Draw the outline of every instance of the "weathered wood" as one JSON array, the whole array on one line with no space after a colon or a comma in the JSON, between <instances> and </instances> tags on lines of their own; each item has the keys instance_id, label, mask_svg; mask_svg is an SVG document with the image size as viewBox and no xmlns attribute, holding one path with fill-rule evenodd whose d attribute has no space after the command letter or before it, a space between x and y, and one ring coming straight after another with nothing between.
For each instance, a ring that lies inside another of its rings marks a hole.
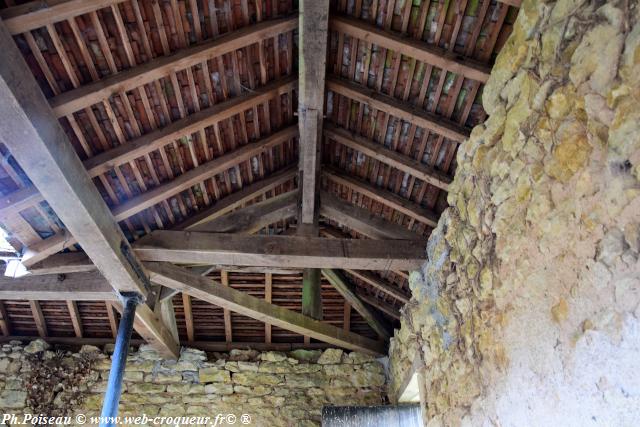
<instances>
[{"instance_id":1,"label":"weathered wood","mask_svg":"<svg viewBox=\"0 0 640 427\"><path fill-rule=\"evenodd\" d=\"M344 16L333 15L330 21L330 29L342 33L396 52L423 62L483 83L487 81L490 74L490 68L483 63L467 58L463 59L458 55L420 40L405 36L394 31L381 29L374 25L362 20Z\"/></svg>"},{"instance_id":2,"label":"weathered wood","mask_svg":"<svg viewBox=\"0 0 640 427\"><path fill-rule=\"evenodd\" d=\"M18 34L71 18L125 1L125 0L39 0L0 10L0 16L4 21L7 28L11 34Z\"/></svg>"},{"instance_id":3,"label":"weathered wood","mask_svg":"<svg viewBox=\"0 0 640 427\"><path fill-rule=\"evenodd\" d=\"M327 239L318 237L243 235L216 233L203 233L157 230L137 241L134 245L137 256L144 261L161 261L185 264L221 265L308 268L349 268L365 270L386 270L391 269L410 270L419 267L424 261L424 247L414 241L396 240Z\"/></svg>"},{"instance_id":4,"label":"weathered wood","mask_svg":"<svg viewBox=\"0 0 640 427\"><path fill-rule=\"evenodd\" d=\"M397 309L387 306L389 305L384 304L378 299L374 297L363 293L358 293L359 297L365 302L375 308L379 310L389 316L397 320L400 320L400 313Z\"/></svg>"},{"instance_id":5,"label":"weathered wood","mask_svg":"<svg viewBox=\"0 0 640 427\"><path fill-rule=\"evenodd\" d=\"M397 287L387 282L372 272L366 271L361 271L349 269L343 270L350 275L363 281L378 290L404 303L408 303L411 297L407 295Z\"/></svg>"},{"instance_id":6,"label":"weathered wood","mask_svg":"<svg viewBox=\"0 0 640 427\"><path fill-rule=\"evenodd\" d=\"M356 294L354 288L343 275L339 271L328 269L322 269L322 273L332 285L343 297L365 320L378 335L383 339L388 340L392 334L390 326L385 322L383 318L369 308Z\"/></svg>"},{"instance_id":7,"label":"weathered wood","mask_svg":"<svg viewBox=\"0 0 640 427\"><path fill-rule=\"evenodd\" d=\"M233 340L232 328L231 317L231 311L227 308L223 308L223 314L225 334L225 342L232 342ZM224 286L229 287L229 281L228 272L221 270L221 284Z\"/></svg>"},{"instance_id":8,"label":"weathered wood","mask_svg":"<svg viewBox=\"0 0 640 427\"><path fill-rule=\"evenodd\" d=\"M147 280L142 268L122 232L83 166L57 119L53 114L46 100L6 27L0 21L0 50L12 61L0 61L0 138L33 183L46 199L73 236L77 236L79 242L97 267L113 288L119 291L137 292L144 296L148 293ZM142 318L143 313L136 317L142 326L152 328L142 332L159 351L177 356L177 344L163 340L165 331L159 322L154 323Z\"/></svg>"},{"instance_id":9,"label":"weathered wood","mask_svg":"<svg viewBox=\"0 0 640 427\"><path fill-rule=\"evenodd\" d=\"M447 191L452 180L449 176L430 166L424 164L417 160L393 150L387 148L382 144L375 143L346 129L338 128L335 125L326 123L324 126L325 135L339 143L362 153L371 158L391 166L425 182Z\"/></svg>"},{"instance_id":10,"label":"weathered wood","mask_svg":"<svg viewBox=\"0 0 640 427\"><path fill-rule=\"evenodd\" d=\"M461 142L468 138L470 133L469 130L450 120L441 117L417 107L408 104L402 101L350 81L335 77L329 77L326 81L327 89L331 91L347 97L351 99L368 105L375 110L379 110L422 128L427 129L454 141Z\"/></svg>"},{"instance_id":11,"label":"weathered wood","mask_svg":"<svg viewBox=\"0 0 640 427\"><path fill-rule=\"evenodd\" d=\"M222 216L209 222L194 226L188 230L196 232L237 233L252 234L276 222L293 217L297 214L297 209L298 191L294 190L265 200L237 210Z\"/></svg>"},{"instance_id":12,"label":"weathered wood","mask_svg":"<svg viewBox=\"0 0 640 427\"><path fill-rule=\"evenodd\" d=\"M69 311L70 316L76 337L80 338L83 336L83 332L81 320L77 305L75 301L67 301L67 307Z\"/></svg>"},{"instance_id":13,"label":"weathered wood","mask_svg":"<svg viewBox=\"0 0 640 427\"><path fill-rule=\"evenodd\" d=\"M308 268L303 270L302 293L302 314L317 320L322 320L323 316L320 270Z\"/></svg>"},{"instance_id":14,"label":"weathered wood","mask_svg":"<svg viewBox=\"0 0 640 427\"><path fill-rule=\"evenodd\" d=\"M270 273L265 273L265 300L268 304L272 302L272 295L273 275ZM270 323L265 323L265 343L271 343L272 339L272 329Z\"/></svg>"},{"instance_id":15,"label":"weathered wood","mask_svg":"<svg viewBox=\"0 0 640 427\"><path fill-rule=\"evenodd\" d=\"M33 275L43 275L64 274L73 273L94 271L96 268L90 258L83 252L78 251L76 252L58 253L48 257L48 258L29 267L28 272Z\"/></svg>"},{"instance_id":16,"label":"weathered wood","mask_svg":"<svg viewBox=\"0 0 640 427\"><path fill-rule=\"evenodd\" d=\"M14 278L0 277L0 299L5 300L49 300L98 301L117 301L117 294L100 273L95 272L73 273L62 275L36 275L13 279Z\"/></svg>"},{"instance_id":17,"label":"weathered wood","mask_svg":"<svg viewBox=\"0 0 640 427\"><path fill-rule=\"evenodd\" d=\"M150 263L146 265L151 274L151 280L164 286L175 288L196 298L263 322L301 334L310 336L316 339L345 348L377 355L385 353L384 344L343 330L334 326L312 319L301 314L272 304L229 287L222 286L209 279L189 273L188 271L179 267L164 263Z\"/></svg>"},{"instance_id":18,"label":"weathered wood","mask_svg":"<svg viewBox=\"0 0 640 427\"><path fill-rule=\"evenodd\" d=\"M301 208L300 219L303 224L312 224L317 221L318 185L318 173L320 165L320 152L324 105L326 58L328 32L329 0L301 0L299 15L299 76L298 109L300 141Z\"/></svg>"},{"instance_id":19,"label":"weathered wood","mask_svg":"<svg viewBox=\"0 0 640 427\"><path fill-rule=\"evenodd\" d=\"M273 189L278 186L290 181L296 176L297 170L293 167L289 167L272 175L250 185L237 192L231 194L223 198L204 210L193 215L189 218L175 227L174 230L190 230L199 225L204 224L231 212L239 207Z\"/></svg>"},{"instance_id":20,"label":"weathered wood","mask_svg":"<svg viewBox=\"0 0 640 427\"><path fill-rule=\"evenodd\" d=\"M48 331L45 319L41 309L41 307L38 301L29 301L30 306L31 310L38 333L40 337L48 337Z\"/></svg>"},{"instance_id":21,"label":"weathered wood","mask_svg":"<svg viewBox=\"0 0 640 427\"><path fill-rule=\"evenodd\" d=\"M185 321L188 340L191 341L195 341L195 336L193 318L192 309L191 298L187 293L182 293L182 297L184 310Z\"/></svg>"},{"instance_id":22,"label":"weathered wood","mask_svg":"<svg viewBox=\"0 0 640 427\"><path fill-rule=\"evenodd\" d=\"M435 213L415 203L396 194L382 188L376 187L365 181L348 175L335 168L325 167L322 172L327 178L341 185L348 187L357 192L378 202L393 208L398 211L432 227L437 226L438 217Z\"/></svg>"},{"instance_id":23,"label":"weathered wood","mask_svg":"<svg viewBox=\"0 0 640 427\"><path fill-rule=\"evenodd\" d=\"M407 229L398 224L390 222L378 216L366 209L354 205L328 192L322 192L321 197L320 214L325 217L334 221L368 237L374 239L425 240L422 236Z\"/></svg>"},{"instance_id":24,"label":"weathered wood","mask_svg":"<svg viewBox=\"0 0 640 427\"><path fill-rule=\"evenodd\" d=\"M9 321L8 316L4 304L1 300L0 303L0 328L2 332L3 336L8 336L11 334L11 330Z\"/></svg>"},{"instance_id":25,"label":"weathered wood","mask_svg":"<svg viewBox=\"0 0 640 427\"><path fill-rule=\"evenodd\" d=\"M298 20L294 17L286 17L263 22L253 25L222 35L214 40L183 49L172 55L159 57L144 64L137 66L56 96L51 101L51 107L58 118L65 116L109 98L113 93L124 92L131 90L166 76L171 72L176 72L210 59L229 53L278 34L294 30L298 25Z\"/></svg>"},{"instance_id":26,"label":"weathered wood","mask_svg":"<svg viewBox=\"0 0 640 427\"><path fill-rule=\"evenodd\" d=\"M79 242L110 283L119 290L138 292L146 296L147 291L142 280L122 251L123 247L129 250L126 239L84 168L56 117L52 113L45 98L6 27L0 23L0 49L6 57L12 57L12 61L0 61L0 133L0 138L29 177L73 235L80 237Z\"/></svg>"}]
</instances>

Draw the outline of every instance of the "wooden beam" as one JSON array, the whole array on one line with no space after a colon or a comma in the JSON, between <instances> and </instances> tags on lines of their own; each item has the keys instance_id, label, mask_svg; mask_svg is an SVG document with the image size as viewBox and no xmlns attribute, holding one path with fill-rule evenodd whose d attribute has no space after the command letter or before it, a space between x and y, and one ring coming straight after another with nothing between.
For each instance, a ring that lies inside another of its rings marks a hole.
<instances>
[{"instance_id":1,"label":"wooden beam","mask_svg":"<svg viewBox=\"0 0 640 427\"><path fill-rule=\"evenodd\" d=\"M272 298L273 276L271 273L265 273L265 302L272 303ZM265 322L265 343L271 343L272 339L272 329L271 324Z\"/></svg>"},{"instance_id":2,"label":"wooden beam","mask_svg":"<svg viewBox=\"0 0 640 427\"><path fill-rule=\"evenodd\" d=\"M472 59L462 58L456 54L423 41L408 37L394 31L385 30L362 20L340 15L332 15L330 22L330 29L382 47L417 60L486 84L490 73L490 67Z\"/></svg>"},{"instance_id":3,"label":"wooden beam","mask_svg":"<svg viewBox=\"0 0 640 427\"><path fill-rule=\"evenodd\" d=\"M0 61L0 137L13 156L71 233L78 241L100 271L115 290L122 292L136 292L145 297L149 290L148 280L141 265L135 256L120 228L88 175L34 78L6 27L0 21L0 50L12 61ZM173 340L162 342L162 327L140 318L139 322L145 326L150 326L152 330L141 332L154 339L150 341L161 351L169 349L165 354L172 353L173 357L177 357L177 346Z\"/></svg>"},{"instance_id":4,"label":"wooden beam","mask_svg":"<svg viewBox=\"0 0 640 427\"><path fill-rule=\"evenodd\" d=\"M0 16L4 21L7 28L11 34L15 35L29 31L81 15L125 1L126 0L37 0L4 9L0 11Z\"/></svg>"},{"instance_id":5,"label":"wooden beam","mask_svg":"<svg viewBox=\"0 0 640 427\"><path fill-rule=\"evenodd\" d=\"M400 320L400 312L396 309L385 304L373 296L362 293L358 293L359 296L363 301L387 315L393 318L393 319Z\"/></svg>"},{"instance_id":6,"label":"wooden beam","mask_svg":"<svg viewBox=\"0 0 640 427\"><path fill-rule=\"evenodd\" d=\"M196 232L237 233L252 234L276 222L296 216L297 210L298 190L293 190L237 210L206 223L191 227L189 230Z\"/></svg>"},{"instance_id":7,"label":"wooden beam","mask_svg":"<svg viewBox=\"0 0 640 427\"><path fill-rule=\"evenodd\" d=\"M126 219L162 201L203 181L227 170L287 141L298 136L298 130L296 126L290 126L256 142L249 143L231 152L195 168L166 183L156 187L115 207L113 213L117 221Z\"/></svg>"},{"instance_id":8,"label":"wooden beam","mask_svg":"<svg viewBox=\"0 0 640 427\"><path fill-rule=\"evenodd\" d=\"M294 179L297 174L296 168L291 166L246 187L219 200L209 208L195 214L174 228L176 230L190 230L201 224L204 224L229 213L256 198L263 195L267 192Z\"/></svg>"},{"instance_id":9,"label":"wooden beam","mask_svg":"<svg viewBox=\"0 0 640 427\"><path fill-rule=\"evenodd\" d=\"M248 26L236 31L227 33L213 40L182 49L171 55L159 57L146 63L112 75L100 80L63 93L52 98L51 106L57 117L63 117L107 99L115 93L125 92L147 84L165 76L172 72L176 72L216 57L226 54L280 34L294 30L298 25L298 21L294 16L266 21Z\"/></svg>"},{"instance_id":10,"label":"wooden beam","mask_svg":"<svg viewBox=\"0 0 640 427\"><path fill-rule=\"evenodd\" d=\"M389 283L372 272L366 271L361 271L349 269L343 270L350 275L361 280L376 289L404 303L408 303L410 299L410 296L406 295L401 289Z\"/></svg>"},{"instance_id":11,"label":"wooden beam","mask_svg":"<svg viewBox=\"0 0 640 427\"><path fill-rule=\"evenodd\" d=\"M52 275L94 271L96 268L92 261L84 252L78 251L74 252L57 253L48 257L48 258L29 267L28 272L32 275Z\"/></svg>"},{"instance_id":12,"label":"wooden beam","mask_svg":"<svg viewBox=\"0 0 640 427\"><path fill-rule=\"evenodd\" d=\"M320 153L324 104L326 59L328 32L329 0L301 0L299 15L299 72L298 111L300 135L300 170L302 191L301 196L301 210L300 219L302 224L313 224L317 221L318 185L320 162Z\"/></svg>"},{"instance_id":13,"label":"wooden beam","mask_svg":"<svg viewBox=\"0 0 640 427\"><path fill-rule=\"evenodd\" d=\"M362 234L370 238L382 240L387 239L414 240L424 240L423 236L413 232L398 224L390 222L366 209L354 205L328 192L322 192L321 197L320 214L323 216Z\"/></svg>"},{"instance_id":14,"label":"wooden beam","mask_svg":"<svg viewBox=\"0 0 640 427\"><path fill-rule=\"evenodd\" d=\"M7 312L3 302L1 300L0 302L0 329L1 331L3 336L9 336L11 333L11 329Z\"/></svg>"},{"instance_id":15,"label":"wooden beam","mask_svg":"<svg viewBox=\"0 0 640 427\"><path fill-rule=\"evenodd\" d=\"M112 333L112 337L115 339L117 335L118 329L118 322L116 318L115 312L115 308L113 303L106 301L105 304L106 309L110 327Z\"/></svg>"},{"instance_id":16,"label":"wooden beam","mask_svg":"<svg viewBox=\"0 0 640 427\"><path fill-rule=\"evenodd\" d=\"M160 128L85 160L83 164L89 174L93 178L106 173L123 164L130 162L165 146L183 137L214 124L232 117L256 105L261 104L290 91L296 86L296 78L289 77L270 84L251 92L214 105ZM9 215L17 213L44 200L44 198L33 185L0 198L0 215Z\"/></svg>"},{"instance_id":17,"label":"wooden beam","mask_svg":"<svg viewBox=\"0 0 640 427\"><path fill-rule=\"evenodd\" d=\"M346 129L339 128L332 124L326 123L324 126L325 135L334 140L340 144L362 153L371 158L391 166L414 177L441 189L447 191L452 180L449 176L444 173L413 158L390 149L381 144L373 142Z\"/></svg>"},{"instance_id":18,"label":"wooden beam","mask_svg":"<svg viewBox=\"0 0 640 427\"><path fill-rule=\"evenodd\" d=\"M67 300L67 305L74 330L76 337L82 338L83 334L83 330L82 325L80 314L78 310L77 304L75 301Z\"/></svg>"},{"instance_id":19,"label":"wooden beam","mask_svg":"<svg viewBox=\"0 0 640 427\"><path fill-rule=\"evenodd\" d=\"M353 190L379 203L386 205L431 227L437 226L438 217L435 213L413 202L387 190L372 185L364 180L350 176L336 168L329 167L325 167L322 172L328 179Z\"/></svg>"},{"instance_id":20,"label":"wooden beam","mask_svg":"<svg viewBox=\"0 0 640 427\"><path fill-rule=\"evenodd\" d=\"M386 270L390 269L411 270L420 267L424 261L424 246L415 241L397 240L327 239L318 237L245 235L214 233L203 233L157 230L143 237L134 244L137 256L144 261L158 261L185 264L265 266L271 267L318 268L349 268L367 270Z\"/></svg>"},{"instance_id":21,"label":"wooden beam","mask_svg":"<svg viewBox=\"0 0 640 427\"><path fill-rule=\"evenodd\" d=\"M346 301L344 302L343 311L343 329L346 331L350 331L351 327L351 305Z\"/></svg>"},{"instance_id":22,"label":"wooden beam","mask_svg":"<svg viewBox=\"0 0 640 427\"><path fill-rule=\"evenodd\" d=\"M223 307L223 312L225 335L225 342L233 342L232 334L231 313L229 309ZM221 284L224 286L229 287L229 282L228 273L222 269L221 274Z\"/></svg>"},{"instance_id":23,"label":"wooden beam","mask_svg":"<svg viewBox=\"0 0 640 427\"><path fill-rule=\"evenodd\" d=\"M369 105L371 108L382 111L407 122L436 133L456 142L462 142L468 138L470 134L469 130L450 120L406 103L402 101L350 81L335 77L329 77L326 82L327 89L331 91L349 98L355 101Z\"/></svg>"},{"instance_id":24,"label":"wooden beam","mask_svg":"<svg viewBox=\"0 0 640 427\"><path fill-rule=\"evenodd\" d=\"M341 347L370 354L378 355L386 353L384 344L343 330L334 326L312 319L301 314L266 302L260 299L234 289L217 284L209 279L192 274L186 270L176 266L164 263L151 263L146 266L151 273L151 280L164 286L178 289L196 298L263 322L267 323Z\"/></svg>"},{"instance_id":25,"label":"wooden beam","mask_svg":"<svg viewBox=\"0 0 640 427\"><path fill-rule=\"evenodd\" d=\"M48 332L46 322L40 305L38 301L33 300L29 302L31 310L37 329L38 333L40 337L44 337L48 336Z\"/></svg>"},{"instance_id":26,"label":"wooden beam","mask_svg":"<svg viewBox=\"0 0 640 427\"><path fill-rule=\"evenodd\" d=\"M191 298L187 293L182 293L185 321L188 341L195 341L195 336L193 318L192 309Z\"/></svg>"},{"instance_id":27,"label":"wooden beam","mask_svg":"<svg viewBox=\"0 0 640 427\"><path fill-rule=\"evenodd\" d=\"M63 301L67 300L80 301L117 301L117 294L100 273L95 272L73 273L62 275L50 275L26 276L16 279L4 277L0 277L0 299L5 300L52 300Z\"/></svg>"},{"instance_id":28,"label":"wooden beam","mask_svg":"<svg viewBox=\"0 0 640 427\"><path fill-rule=\"evenodd\" d=\"M374 331L383 339L388 340L392 334L390 327L378 314L373 311L365 304L361 300L356 294L353 285L349 283L347 279L338 271L329 269L322 269L322 273L332 285L343 297L365 320Z\"/></svg>"},{"instance_id":29,"label":"wooden beam","mask_svg":"<svg viewBox=\"0 0 640 427\"><path fill-rule=\"evenodd\" d=\"M303 270L302 295L302 314L311 318L318 320L322 320L323 314L320 270L316 268L308 268Z\"/></svg>"}]
</instances>

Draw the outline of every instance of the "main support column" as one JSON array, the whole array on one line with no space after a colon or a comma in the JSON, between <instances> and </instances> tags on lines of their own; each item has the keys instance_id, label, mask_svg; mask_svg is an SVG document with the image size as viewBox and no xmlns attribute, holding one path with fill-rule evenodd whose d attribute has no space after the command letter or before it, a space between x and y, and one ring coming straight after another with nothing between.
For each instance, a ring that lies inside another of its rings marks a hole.
<instances>
[{"instance_id":1,"label":"main support column","mask_svg":"<svg viewBox=\"0 0 640 427\"><path fill-rule=\"evenodd\" d=\"M122 380L125 368L128 352L135 316L137 306L142 300L141 295L134 293L122 294L123 304L122 318L120 322L113 355L112 358L112 363L102 410L100 427L116 426L114 418L118 415L118 407L121 395L122 387Z\"/></svg>"}]
</instances>

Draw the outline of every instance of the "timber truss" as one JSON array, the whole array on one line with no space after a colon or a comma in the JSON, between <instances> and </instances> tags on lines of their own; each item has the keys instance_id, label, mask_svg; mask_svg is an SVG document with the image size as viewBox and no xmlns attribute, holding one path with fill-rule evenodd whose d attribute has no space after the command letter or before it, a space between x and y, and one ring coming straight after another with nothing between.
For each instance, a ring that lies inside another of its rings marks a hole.
<instances>
[{"instance_id":1,"label":"timber truss","mask_svg":"<svg viewBox=\"0 0 640 427\"><path fill-rule=\"evenodd\" d=\"M10 0L0 12L0 135L2 159L0 185L0 220L16 253L3 254L8 268L0 283L0 327L5 339L39 336L62 344L105 343L115 336L123 292L137 292L147 300L135 313L136 340L148 342L166 357L177 357L180 344L216 350L246 347L261 349L334 346L383 355L402 306L409 301L408 274L424 263L426 239L445 206L458 146L484 117L480 95L496 53L508 35L520 2L504 1L298 0L158 0L50 0L14 5Z\"/></svg>"}]
</instances>

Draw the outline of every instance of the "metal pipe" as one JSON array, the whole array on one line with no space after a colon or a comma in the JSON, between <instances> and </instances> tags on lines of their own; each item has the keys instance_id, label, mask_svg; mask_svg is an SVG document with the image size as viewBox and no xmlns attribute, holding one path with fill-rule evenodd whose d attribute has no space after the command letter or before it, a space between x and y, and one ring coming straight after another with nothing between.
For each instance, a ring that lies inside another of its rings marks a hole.
<instances>
[{"instance_id":1,"label":"metal pipe","mask_svg":"<svg viewBox=\"0 0 640 427\"><path fill-rule=\"evenodd\" d=\"M134 293L132 294L122 294L123 310L121 319L118 330L107 387L102 409L100 427L114 426L117 424L115 418L118 413L118 407L121 395L122 385L122 380L124 373L137 305L141 302L141 295Z\"/></svg>"}]
</instances>

